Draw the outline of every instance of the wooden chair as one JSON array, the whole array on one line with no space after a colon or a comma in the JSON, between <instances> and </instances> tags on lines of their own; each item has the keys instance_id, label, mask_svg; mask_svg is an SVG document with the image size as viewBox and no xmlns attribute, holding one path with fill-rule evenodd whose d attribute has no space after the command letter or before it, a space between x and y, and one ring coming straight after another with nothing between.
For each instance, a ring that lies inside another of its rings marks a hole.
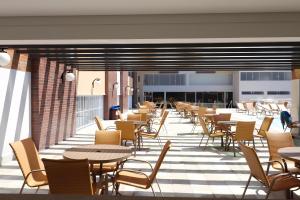
<instances>
[{"instance_id":1,"label":"wooden chair","mask_svg":"<svg viewBox=\"0 0 300 200\"><path fill-rule=\"evenodd\" d=\"M36 193L37 192L38 192L40 186L47 185L48 185L48 182L44 166L42 161L39 156L38 152L34 143L32 139L30 138L26 138L28 139L21 140L10 144L11 147L18 162L20 168L22 172L24 179L24 181L19 193L21 194L23 191L25 184L29 186L30 187L37 187Z\"/></svg>"},{"instance_id":2,"label":"wooden chair","mask_svg":"<svg viewBox=\"0 0 300 200\"><path fill-rule=\"evenodd\" d=\"M279 114L280 112L280 110L276 103L270 103L269 106L271 111L273 115L275 114Z\"/></svg>"},{"instance_id":3,"label":"wooden chair","mask_svg":"<svg viewBox=\"0 0 300 200\"><path fill-rule=\"evenodd\" d=\"M156 196L153 188L152 185L154 181L155 180L158 186L161 195L162 197L162 193L158 182L156 178L156 176L166 154L170 148L171 146L171 142L167 141L164 146L158 159L154 168L152 166L149 162L141 160L133 159L129 159L126 161L134 161L147 163L150 167L151 169L151 173L149 176L143 172L141 171L134 170L128 169L121 169L117 172L115 177L116 193L117 195L119 192L120 183L121 184L132 186L140 188L145 189L151 188L154 196Z\"/></svg>"},{"instance_id":4,"label":"wooden chair","mask_svg":"<svg viewBox=\"0 0 300 200\"><path fill-rule=\"evenodd\" d=\"M118 116L121 121L125 121L126 120L123 113L122 114L120 110L117 110L116 112Z\"/></svg>"},{"instance_id":5,"label":"wooden chair","mask_svg":"<svg viewBox=\"0 0 300 200\"><path fill-rule=\"evenodd\" d=\"M237 112L247 112L247 110L244 105L243 103L238 102L236 103L237 107Z\"/></svg>"},{"instance_id":6,"label":"wooden chair","mask_svg":"<svg viewBox=\"0 0 300 200\"><path fill-rule=\"evenodd\" d=\"M134 146L134 155L136 155L136 149L137 145L136 145L138 137L138 134L136 129L136 125L131 121L116 121L116 129L121 131L121 144L124 140L126 146L127 141L132 141L132 142Z\"/></svg>"},{"instance_id":7,"label":"wooden chair","mask_svg":"<svg viewBox=\"0 0 300 200\"><path fill-rule=\"evenodd\" d=\"M283 165L286 172L288 171L289 172L293 173L300 174L300 169L297 167L295 167L295 163L294 161L282 159L280 155L278 153L278 149L280 148L289 147L293 147L294 145L293 139L291 133L273 133L267 132L266 135L268 146L269 152L269 156L270 154L269 160L275 162L272 162L272 166L274 169L281 170ZM268 171L270 166L271 165L268 165Z\"/></svg>"},{"instance_id":8,"label":"wooden chair","mask_svg":"<svg viewBox=\"0 0 300 200\"><path fill-rule=\"evenodd\" d=\"M109 131L103 130L105 131L96 131L95 136L95 144L104 144L117 145L121 145L121 131L119 130ZM114 162L110 162L112 163L106 163L102 164L102 167L101 172L105 174L111 172L115 172L118 168L118 163ZM96 182L96 175L99 174L100 168L100 164L91 164L90 166L90 170L92 173L93 181Z\"/></svg>"},{"instance_id":9,"label":"wooden chair","mask_svg":"<svg viewBox=\"0 0 300 200\"><path fill-rule=\"evenodd\" d=\"M227 131L229 128L229 126L222 125L218 124L218 121L230 121L231 117L231 113L221 113L219 114L214 116L213 118L212 127L213 125L212 130L213 132L220 131Z\"/></svg>"},{"instance_id":10,"label":"wooden chair","mask_svg":"<svg viewBox=\"0 0 300 200\"><path fill-rule=\"evenodd\" d=\"M272 117L264 117L264 119L259 129L255 128L255 129L257 132L257 134L253 136L260 138L261 144L264 146L262 139L265 139L266 138L266 134L268 130L269 132L269 129L272 123L274 118Z\"/></svg>"},{"instance_id":11,"label":"wooden chair","mask_svg":"<svg viewBox=\"0 0 300 200\"><path fill-rule=\"evenodd\" d=\"M98 189L95 184L92 183L90 176L89 163L87 159L81 160L58 160L46 159L42 159L45 166L49 183L49 194L66 194L89 195L93 195L98 193Z\"/></svg>"},{"instance_id":12,"label":"wooden chair","mask_svg":"<svg viewBox=\"0 0 300 200\"><path fill-rule=\"evenodd\" d=\"M199 148L201 146L204 136L207 136L208 137L204 149L206 148L209 140L211 137L214 141L214 138L218 138L217 137L221 138L221 143L223 147L223 139L224 133L221 131L216 130L215 132L209 131L205 122L203 118L201 117L199 117L199 121L200 125L201 126L203 131L202 133L202 137L199 144Z\"/></svg>"},{"instance_id":13,"label":"wooden chair","mask_svg":"<svg viewBox=\"0 0 300 200\"><path fill-rule=\"evenodd\" d=\"M270 192L274 191L287 190L294 187L299 187L300 185L300 181L296 178L290 173L280 173L269 175L265 173L260 162L258 157L254 149L250 147L246 146L239 142L239 145L243 153L248 165L250 169L250 175L241 199L244 199L246 192L252 177L253 177L263 184L268 190L265 199L268 199Z\"/></svg>"},{"instance_id":14,"label":"wooden chair","mask_svg":"<svg viewBox=\"0 0 300 200\"><path fill-rule=\"evenodd\" d=\"M161 148L162 144L161 146L161 140L159 136L160 131L164 125L166 119L169 113L169 111L165 111L161 119L158 130L155 130L153 127L152 130L144 132L145 131L141 131L137 134L139 135L139 139L143 141L143 138L157 139L160 146Z\"/></svg>"},{"instance_id":15,"label":"wooden chair","mask_svg":"<svg viewBox=\"0 0 300 200\"><path fill-rule=\"evenodd\" d=\"M98 130L102 130L115 129L115 127L114 126L110 126L106 127L105 126L102 119L98 116L95 116L95 122L98 128Z\"/></svg>"},{"instance_id":16,"label":"wooden chair","mask_svg":"<svg viewBox=\"0 0 300 200\"><path fill-rule=\"evenodd\" d=\"M230 134L231 140L232 138L233 147L234 157L236 156L235 141L244 141L244 142L248 141L248 145L250 140L251 141L253 142L254 149L255 147L255 145L253 133L255 126L255 121L251 122L253 121L248 122L244 121L238 121L237 123L236 130L234 133Z\"/></svg>"}]
</instances>

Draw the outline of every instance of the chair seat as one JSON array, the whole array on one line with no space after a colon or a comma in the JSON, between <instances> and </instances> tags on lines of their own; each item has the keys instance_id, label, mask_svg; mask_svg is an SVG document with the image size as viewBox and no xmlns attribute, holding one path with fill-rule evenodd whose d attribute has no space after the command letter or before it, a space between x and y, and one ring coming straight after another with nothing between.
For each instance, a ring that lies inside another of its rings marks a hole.
<instances>
[{"instance_id":1,"label":"chair seat","mask_svg":"<svg viewBox=\"0 0 300 200\"><path fill-rule=\"evenodd\" d=\"M224 133L219 131L215 132L214 132L209 135L211 137L220 137L224 136Z\"/></svg>"},{"instance_id":2,"label":"chair seat","mask_svg":"<svg viewBox=\"0 0 300 200\"><path fill-rule=\"evenodd\" d=\"M297 187L299 187L300 185L300 180L292 176L288 175L280 175L276 180L272 188L272 191L286 190L290 188ZM271 183L277 174L273 174L268 176L267 177L270 183Z\"/></svg>"},{"instance_id":3,"label":"chair seat","mask_svg":"<svg viewBox=\"0 0 300 200\"><path fill-rule=\"evenodd\" d=\"M102 166L102 171L103 173L112 172L117 170L117 164L116 162L112 162L110 163L104 163ZM94 173L99 173L100 168L100 164L93 164L93 168L91 168L91 171Z\"/></svg>"},{"instance_id":4,"label":"chair seat","mask_svg":"<svg viewBox=\"0 0 300 200\"><path fill-rule=\"evenodd\" d=\"M151 139L153 139L157 137L157 133L155 132L140 132L139 135L143 137L153 138Z\"/></svg>"},{"instance_id":5,"label":"chair seat","mask_svg":"<svg viewBox=\"0 0 300 200\"><path fill-rule=\"evenodd\" d=\"M35 172L31 174L33 175L29 175L29 176L26 182L27 182L28 186L33 187L41 186L46 185L48 185L48 180L45 172L43 171L39 172Z\"/></svg>"},{"instance_id":6,"label":"chair seat","mask_svg":"<svg viewBox=\"0 0 300 200\"><path fill-rule=\"evenodd\" d=\"M150 187L150 182L147 176L143 174L138 173L138 172L123 170L122 170L118 172L115 179L117 183L119 183L134 186L140 188L146 189Z\"/></svg>"},{"instance_id":7,"label":"chair seat","mask_svg":"<svg viewBox=\"0 0 300 200\"><path fill-rule=\"evenodd\" d=\"M299 173L300 175L300 168L295 167L295 162L289 160L285 160L285 161L287 165L288 171L292 173ZM272 163L272 167L275 169L279 170L283 170L282 169L281 165L277 162L273 162L275 163ZM282 160L278 161L281 162L281 161Z\"/></svg>"}]
</instances>

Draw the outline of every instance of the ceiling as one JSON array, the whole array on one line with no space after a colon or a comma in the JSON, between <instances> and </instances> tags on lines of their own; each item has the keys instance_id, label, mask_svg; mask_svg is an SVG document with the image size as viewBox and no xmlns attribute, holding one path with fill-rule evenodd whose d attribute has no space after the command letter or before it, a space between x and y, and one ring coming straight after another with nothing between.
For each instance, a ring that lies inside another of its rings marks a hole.
<instances>
[{"instance_id":1,"label":"ceiling","mask_svg":"<svg viewBox=\"0 0 300 200\"><path fill-rule=\"evenodd\" d=\"M86 15L126 15L149 14L183 14L216 13L245 13L268 12L300 12L300 0L84 0L86 1L78 0L22 0L21 2L18 0L1 1L0 12L0 16L63 16Z\"/></svg>"},{"instance_id":2,"label":"ceiling","mask_svg":"<svg viewBox=\"0 0 300 200\"><path fill-rule=\"evenodd\" d=\"M19 45L1 46L4 48L15 48L17 52L30 54L31 57L47 57L51 60L55 60L61 63L75 67L81 70L116 70L139 71L184 71L191 70L195 71L220 70L289 70L293 66L300 66L300 42L278 42L274 43L212 43L158 44L82 44L78 45L74 44L52 45Z\"/></svg>"}]
</instances>

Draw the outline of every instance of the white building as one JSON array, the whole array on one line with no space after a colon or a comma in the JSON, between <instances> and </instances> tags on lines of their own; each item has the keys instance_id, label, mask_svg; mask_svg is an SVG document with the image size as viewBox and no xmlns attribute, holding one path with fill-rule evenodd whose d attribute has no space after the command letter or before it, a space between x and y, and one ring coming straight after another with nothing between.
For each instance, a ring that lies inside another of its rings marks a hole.
<instances>
[{"instance_id":1,"label":"white building","mask_svg":"<svg viewBox=\"0 0 300 200\"><path fill-rule=\"evenodd\" d=\"M289 100L291 91L291 71L237 71L233 72L227 71L209 71L205 72L185 71L167 73L163 72L138 72L138 100L151 100L155 101L160 100L168 101L170 97L178 101L184 101L200 103L208 106L216 102L220 108L226 106L231 102L244 101L272 99L276 101Z\"/></svg>"}]
</instances>

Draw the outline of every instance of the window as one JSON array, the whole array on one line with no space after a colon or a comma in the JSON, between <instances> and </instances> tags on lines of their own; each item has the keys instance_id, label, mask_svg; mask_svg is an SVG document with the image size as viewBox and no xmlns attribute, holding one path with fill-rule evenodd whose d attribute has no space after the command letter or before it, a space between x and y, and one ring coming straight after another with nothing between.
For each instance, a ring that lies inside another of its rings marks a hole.
<instances>
[{"instance_id":1,"label":"window","mask_svg":"<svg viewBox=\"0 0 300 200\"><path fill-rule=\"evenodd\" d=\"M267 94L270 95L290 95L290 91L268 91Z\"/></svg>"},{"instance_id":2,"label":"window","mask_svg":"<svg viewBox=\"0 0 300 200\"><path fill-rule=\"evenodd\" d=\"M264 92L262 91L242 91L242 95L264 95Z\"/></svg>"},{"instance_id":3,"label":"window","mask_svg":"<svg viewBox=\"0 0 300 200\"><path fill-rule=\"evenodd\" d=\"M144 77L144 85L185 85L186 83L186 81L185 74L175 74L173 73L169 74L163 73L161 74L145 74Z\"/></svg>"},{"instance_id":4,"label":"window","mask_svg":"<svg viewBox=\"0 0 300 200\"><path fill-rule=\"evenodd\" d=\"M258 81L256 80L265 81L274 81L291 80L291 72L241 72L241 81Z\"/></svg>"}]
</instances>

